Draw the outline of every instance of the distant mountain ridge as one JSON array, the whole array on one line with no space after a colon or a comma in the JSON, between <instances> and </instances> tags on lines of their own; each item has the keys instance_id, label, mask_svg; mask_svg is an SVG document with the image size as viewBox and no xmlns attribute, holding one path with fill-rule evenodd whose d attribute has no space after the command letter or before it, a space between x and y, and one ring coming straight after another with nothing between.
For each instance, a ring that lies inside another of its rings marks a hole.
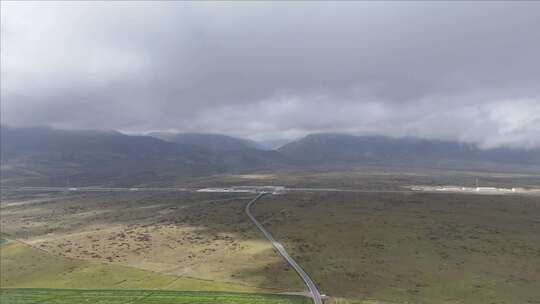
<instances>
[{"instance_id":1,"label":"distant mountain ridge","mask_svg":"<svg viewBox=\"0 0 540 304\"><path fill-rule=\"evenodd\" d=\"M478 163L486 164L491 163L526 165L540 165L540 149L529 150L523 149L500 148L492 149L481 149L474 144L470 144L439 140L431 140L416 138L396 138L381 136L358 136L343 134L322 133L309 135L299 140L286 144L277 150L290 159L308 164L313 163L353 163L387 165L436 166L452 166L453 164Z\"/></svg>"},{"instance_id":2,"label":"distant mountain ridge","mask_svg":"<svg viewBox=\"0 0 540 304\"><path fill-rule=\"evenodd\" d=\"M116 177L120 180L127 176L131 179L138 176L143 180L168 179L180 175L192 176L224 172L247 171L258 169L273 169L283 167L310 167L314 166L357 165L456 168L506 168L510 167L540 169L540 149L531 150L502 148L483 150L472 144L413 138L395 138L380 136L357 136L342 134L312 134L271 151L258 149L252 142L218 134L175 134L166 141L152 136L127 135L114 131L72 131L47 128L17 128L1 126L0 148L3 179L13 179L21 177L43 177L75 175L90 182L105 180Z\"/></svg>"},{"instance_id":3,"label":"distant mountain ridge","mask_svg":"<svg viewBox=\"0 0 540 304\"><path fill-rule=\"evenodd\" d=\"M17 128L0 126L0 154L3 181L12 178L35 176L36 177L49 177L71 175L76 175L90 183L110 179L116 176L127 176L131 179L135 176L143 174L149 179L160 179L156 176L198 175L271 166L285 162L279 153L272 151L265 151L249 148L242 148L227 150L205 148L204 145L168 142L151 136L127 135L114 131L79 131L37 127L27 128Z\"/></svg>"},{"instance_id":4,"label":"distant mountain ridge","mask_svg":"<svg viewBox=\"0 0 540 304\"><path fill-rule=\"evenodd\" d=\"M214 150L223 150L232 151L246 149L262 149L261 145L254 141L246 139L236 138L231 136L220 134L196 133L183 133L161 132L154 132L147 135L166 141L180 144L191 145Z\"/></svg>"},{"instance_id":5,"label":"distant mountain ridge","mask_svg":"<svg viewBox=\"0 0 540 304\"><path fill-rule=\"evenodd\" d=\"M114 131L76 131L34 127L30 128L21 128L1 127L1 155L3 161L22 156L29 157L38 156L56 157L60 159L83 159L86 155L92 158L99 157L110 159L133 158L150 158L160 156L175 156L177 151L176 146L148 136L130 136Z\"/></svg>"}]
</instances>

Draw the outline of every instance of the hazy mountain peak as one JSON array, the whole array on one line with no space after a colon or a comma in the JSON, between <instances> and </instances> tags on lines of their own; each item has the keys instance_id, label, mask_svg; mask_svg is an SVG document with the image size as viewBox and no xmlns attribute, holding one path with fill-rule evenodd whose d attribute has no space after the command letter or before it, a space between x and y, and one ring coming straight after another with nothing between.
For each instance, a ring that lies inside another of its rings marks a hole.
<instances>
[{"instance_id":1,"label":"hazy mountain peak","mask_svg":"<svg viewBox=\"0 0 540 304\"><path fill-rule=\"evenodd\" d=\"M399 138L380 136L359 136L337 133L318 133L308 135L296 141L286 144L277 150L287 157L294 160L311 163L362 163L384 165L435 166L452 166L457 163L474 165L490 163L525 164L540 164L540 150L535 150L500 148L480 150L477 145L450 141L424 139L411 137Z\"/></svg>"},{"instance_id":2,"label":"hazy mountain peak","mask_svg":"<svg viewBox=\"0 0 540 304\"><path fill-rule=\"evenodd\" d=\"M186 133L164 132L154 132L147 135L158 138L169 142L173 142L178 144L191 145L214 150L233 151L247 149L260 149L261 147L257 142L245 139L238 138L222 134L208 133Z\"/></svg>"}]
</instances>

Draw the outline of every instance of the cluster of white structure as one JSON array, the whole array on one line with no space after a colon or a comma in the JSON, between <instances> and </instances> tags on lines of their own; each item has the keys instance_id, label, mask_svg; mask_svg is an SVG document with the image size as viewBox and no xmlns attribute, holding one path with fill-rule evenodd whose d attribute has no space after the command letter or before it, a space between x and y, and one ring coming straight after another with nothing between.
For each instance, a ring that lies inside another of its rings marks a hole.
<instances>
[{"instance_id":1,"label":"cluster of white structure","mask_svg":"<svg viewBox=\"0 0 540 304\"><path fill-rule=\"evenodd\" d=\"M533 190L529 190L522 188L507 188L485 187L470 187L448 186L411 186L410 189L414 191L428 191L433 192L435 191L454 192L491 193L497 193L501 194L508 193L527 193Z\"/></svg>"},{"instance_id":2,"label":"cluster of white structure","mask_svg":"<svg viewBox=\"0 0 540 304\"><path fill-rule=\"evenodd\" d=\"M265 193L280 194L286 192L286 188L283 186L234 186L230 187L210 188L205 188L197 190L197 192L212 192L233 193Z\"/></svg>"}]
</instances>

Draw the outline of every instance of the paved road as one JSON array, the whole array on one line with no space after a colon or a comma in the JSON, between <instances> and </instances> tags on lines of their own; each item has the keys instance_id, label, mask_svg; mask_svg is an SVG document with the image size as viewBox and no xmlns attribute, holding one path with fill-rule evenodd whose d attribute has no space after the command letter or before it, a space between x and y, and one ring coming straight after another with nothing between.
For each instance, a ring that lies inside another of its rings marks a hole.
<instances>
[{"instance_id":1,"label":"paved road","mask_svg":"<svg viewBox=\"0 0 540 304\"><path fill-rule=\"evenodd\" d=\"M129 188L125 187L11 187L2 187L0 190L25 191L41 191L78 192L121 192L140 191L163 192L193 192L195 191L211 193L215 192L228 193L245 193L245 190L235 190L234 187L222 188L228 190L218 191L200 191L206 189L192 188L168 187L133 187ZM431 190L393 189L384 190L356 189L322 188L285 188L279 190L285 192L339 192L362 193L437 193L441 194L454 193L477 194L494 194L517 195L540 195L540 189L533 189L521 190L518 192L504 192L486 191L482 192L472 191L443 191L435 189Z\"/></svg>"},{"instance_id":2,"label":"paved road","mask_svg":"<svg viewBox=\"0 0 540 304\"><path fill-rule=\"evenodd\" d=\"M72 192L70 191L77 192L77 191L84 192L127 192L131 191L135 192L140 191L148 191L155 192L159 191L166 192L177 192L195 191L195 189L185 188L161 187L144 187L140 188L134 187L130 188L114 187L6 187L1 190L26 191L47 191Z\"/></svg>"},{"instance_id":3,"label":"paved road","mask_svg":"<svg viewBox=\"0 0 540 304\"><path fill-rule=\"evenodd\" d=\"M298 274L302 279L308 288L312 296L313 302L316 304L322 304L322 298L320 293L312 279L309 276L291 256L287 252L281 243L277 242L272 236L252 214L250 210L251 206L262 197L267 193L262 192L255 198L248 203L245 208L245 212L251 220L264 235L272 244L273 246L278 252L293 268Z\"/></svg>"},{"instance_id":4,"label":"paved road","mask_svg":"<svg viewBox=\"0 0 540 304\"><path fill-rule=\"evenodd\" d=\"M287 192L338 192L361 193L419 193L442 194L463 194L506 195L540 195L540 190L536 189L532 189L520 190L515 192L495 191L491 190L477 191L458 190L454 191L448 190L441 190L436 188L438 187L433 187L433 189L429 189L415 190L411 189L393 190L383 190L355 189L322 188L285 188L284 191Z\"/></svg>"},{"instance_id":5,"label":"paved road","mask_svg":"<svg viewBox=\"0 0 540 304\"><path fill-rule=\"evenodd\" d=\"M329 188L285 188L284 191L299 192L342 192L365 193L401 193L420 192L407 189L399 190L380 190L358 189L349 189Z\"/></svg>"}]
</instances>

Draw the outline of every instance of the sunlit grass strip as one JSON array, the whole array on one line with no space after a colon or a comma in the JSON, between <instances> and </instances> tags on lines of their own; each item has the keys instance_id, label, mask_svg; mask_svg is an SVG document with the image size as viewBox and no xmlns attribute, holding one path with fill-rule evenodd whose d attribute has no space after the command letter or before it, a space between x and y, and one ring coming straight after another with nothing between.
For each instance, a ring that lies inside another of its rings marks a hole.
<instances>
[{"instance_id":1,"label":"sunlit grass strip","mask_svg":"<svg viewBox=\"0 0 540 304\"><path fill-rule=\"evenodd\" d=\"M211 304L215 303L228 304L295 304L312 303L309 299L298 296L249 293L209 292L184 291L140 290L98 290L54 289L28 289L18 288L16 289L0 289L0 303L5 304L18 304L43 303L66 304L91 303L106 304L124 304L128 303L147 304L153 303L160 304L181 304L185 303L194 304Z\"/></svg>"}]
</instances>

